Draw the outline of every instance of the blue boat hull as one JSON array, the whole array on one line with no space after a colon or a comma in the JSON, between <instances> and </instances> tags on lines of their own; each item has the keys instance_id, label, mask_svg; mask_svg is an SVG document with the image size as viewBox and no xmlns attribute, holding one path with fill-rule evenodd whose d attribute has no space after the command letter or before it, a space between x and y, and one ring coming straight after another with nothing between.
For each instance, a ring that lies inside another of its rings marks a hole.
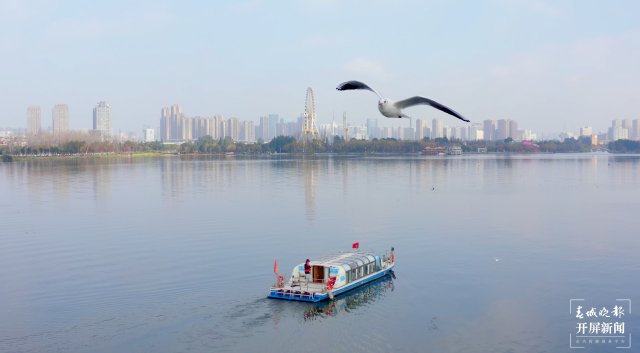
<instances>
[{"instance_id":1,"label":"blue boat hull","mask_svg":"<svg viewBox=\"0 0 640 353\"><path fill-rule=\"evenodd\" d=\"M326 300L330 298L329 293L308 293L300 291L285 291L273 288L272 288L267 298L276 299L295 301L312 302L318 302ZM394 266L392 265L386 269L355 282L349 284L333 291L334 297L345 293L370 282L388 275Z\"/></svg>"}]
</instances>

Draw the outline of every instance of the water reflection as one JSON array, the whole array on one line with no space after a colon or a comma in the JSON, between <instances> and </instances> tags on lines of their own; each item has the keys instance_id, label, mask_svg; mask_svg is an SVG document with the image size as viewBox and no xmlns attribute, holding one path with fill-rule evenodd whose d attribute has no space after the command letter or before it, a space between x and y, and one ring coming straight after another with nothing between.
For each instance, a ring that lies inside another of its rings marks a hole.
<instances>
[{"instance_id":1,"label":"water reflection","mask_svg":"<svg viewBox=\"0 0 640 353\"><path fill-rule=\"evenodd\" d=\"M320 161L315 160L311 161L303 162L303 174L304 182L305 202L305 206L306 214L308 219L311 223L315 220L316 212L316 184L318 176L318 172L319 166Z\"/></svg>"},{"instance_id":2,"label":"water reflection","mask_svg":"<svg viewBox=\"0 0 640 353\"><path fill-rule=\"evenodd\" d=\"M394 290L394 280L391 275L387 275L375 281L369 283L327 302L322 302L314 305L303 313L303 317L305 321L323 319L340 315L345 315L373 304Z\"/></svg>"}]
</instances>

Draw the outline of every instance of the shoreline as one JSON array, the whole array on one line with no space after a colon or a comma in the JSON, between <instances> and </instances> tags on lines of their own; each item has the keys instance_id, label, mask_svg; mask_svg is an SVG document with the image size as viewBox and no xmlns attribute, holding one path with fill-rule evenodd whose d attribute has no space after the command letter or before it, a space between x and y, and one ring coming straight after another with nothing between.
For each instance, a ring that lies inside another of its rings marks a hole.
<instances>
[{"instance_id":1,"label":"shoreline","mask_svg":"<svg viewBox=\"0 0 640 353\"><path fill-rule=\"evenodd\" d=\"M244 153L193 153L159 152L151 151L153 152L107 153L93 153L87 154L83 153L58 155L5 155L13 160L7 162L13 162L29 160L70 160L74 159L89 160L93 159L150 158L179 157L187 157L191 158L204 157L233 158L239 157L260 158L266 159L278 157L320 157L343 156L357 157L386 156L421 156L425 157L450 158L469 156L493 155L498 156L515 155L513 156L558 155L578 154L587 155L591 154L598 155L637 155L637 153L616 153L600 151L580 152L537 152L533 153L501 152L473 153L465 153L461 155L433 155L409 152L389 153L279 153L260 153L256 154Z\"/></svg>"}]
</instances>

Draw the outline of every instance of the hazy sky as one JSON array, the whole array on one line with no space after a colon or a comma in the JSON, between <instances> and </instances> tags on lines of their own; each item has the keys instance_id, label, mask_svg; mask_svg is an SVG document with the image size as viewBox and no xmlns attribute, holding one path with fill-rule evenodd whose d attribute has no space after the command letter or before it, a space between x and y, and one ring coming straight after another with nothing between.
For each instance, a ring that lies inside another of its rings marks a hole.
<instances>
[{"instance_id":1,"label":"hazy sky","mask_svg":"<svg viewBox=\"0 0 640 353\"><path fill-rule=\"evenodd\" d=\"M139 131L143 125L158 126L160 107L178 102L188 116L221 114L256 121L261 114L277 113L286 118L295 118L303 111L306 87L311 86L315 91L320 122L330 122L334 110L338 121L346 110L351 121L364 122L369 116L384 119L377 111L375 96L368 92L336 92L336 84L351 79L363 80L393 100L419 94L440 101L479 123L484 119L510 118L519 122L520 128L549 131L574 130L586 124L603 131L614 118L640 118L640 1L375 1L204 1L198 2L130 1L46 1L0 0L0 126L25 127L27 105L38 104L43 109L43 127L51 125L51 107L58 102L69 104L71 128L90 128L92 109L100 99L112 104L114 130ZM406 112L417 118L446 117L428 106L411 108ZM389 125L409 124L395 119L385 122ZM447 124L458 125L454 118L447 118Z\"/></svg>"}]
</instances>

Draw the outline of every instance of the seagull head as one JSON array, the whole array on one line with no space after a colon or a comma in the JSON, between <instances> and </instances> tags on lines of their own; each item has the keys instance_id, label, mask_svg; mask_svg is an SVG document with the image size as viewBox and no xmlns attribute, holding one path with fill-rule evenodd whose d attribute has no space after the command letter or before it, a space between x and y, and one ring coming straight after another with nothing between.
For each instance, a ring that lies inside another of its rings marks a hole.
<instances>
[{"instance_id":1,"label":"seagull head","mask_svg":"<svg viewBox=\"0 0 640 353\"><path fill-rule=\"evenodd\" d=\"M388 100L383 98L379 100L378 105L381 106L386 105L388 102Z\"/></svg>"}]
</instances>

